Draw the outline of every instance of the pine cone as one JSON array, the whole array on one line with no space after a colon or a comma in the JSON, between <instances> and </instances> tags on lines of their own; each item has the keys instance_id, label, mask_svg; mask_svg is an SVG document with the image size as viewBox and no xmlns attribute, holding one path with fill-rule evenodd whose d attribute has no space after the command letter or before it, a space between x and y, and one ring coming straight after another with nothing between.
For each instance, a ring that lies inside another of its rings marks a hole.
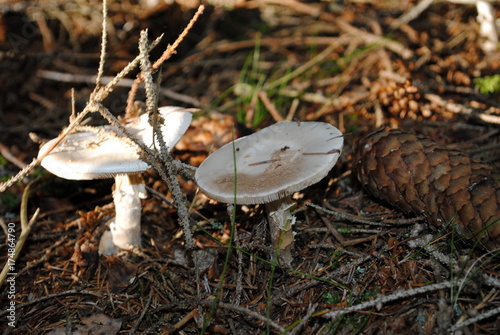
<instances>
[{"instance_id":1,"label":"pine cone","mask_svg":"<svg viewBox=\"0 0 500 335\"><path fill-rule=\"evenodd\" d=\"M474 160L469 156L459 151L445 149L429 139L398 130L379 130L361 140L353 156L354 171L359 181L377 197L404 211L426 216L430 224L436 226L451 223L460 236L476 239L485 247L492 250L500 247L500 225L496 220L500 220L500 190L494 177L490 166Z\"/></svg>"}]
</instances>

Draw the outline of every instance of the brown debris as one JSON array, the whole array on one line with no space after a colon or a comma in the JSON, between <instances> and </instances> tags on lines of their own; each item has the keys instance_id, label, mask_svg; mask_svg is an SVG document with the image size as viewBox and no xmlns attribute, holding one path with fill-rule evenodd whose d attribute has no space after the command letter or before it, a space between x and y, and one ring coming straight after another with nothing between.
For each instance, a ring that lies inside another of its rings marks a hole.
<instances>
[{"instance_id":1,"label":"brown debris","mask_svg":"<svg viewBox=\"0 0 500 335\"><path fill-rule=\"evenodd\" d=\"M389 131L379 130L361 140L353 157L354 167L357 177L365 187L377 197L406 212L412 212L418 215L424 214L432 225L438 226L452 222L460 236L477 239L487 248L492 250L500 247L500 225L496 223L500 218L500 189L492 173L492 168L488 165L474 160L469 156L457 150L449 150L439 146L432 140L395 129Z\"/></svg>"},{"instance_id":2,"label":"brown debris","mask_svg":"<svg viewBox=\"0 0 500 335\"><path fill-rule=\"evenodd\" d=\"M114 291L119 291L123 290L133 283L136 277L138 266L133 264L128 264L124 262L124 261L117 257L110 257L106 258L105 262L108 268L109 276L109 282L110 288Z\"/></svg>"},{"instance_id":3,"label":"brown debris","mask_svg":"<svg viewBox=\"0 0 500 335\"><path fill-rule=\"evenodd\" d=\"M208 116L195 116L195 119L191 123L190 127L175 147L179 150L196 151L210 152L219 148L230 141L232 138L231 128L235 125L235 119L231 116L215 112L211 112Z\"/></svg>"},{"instance_id":4,"label":"brown debris","mask_svg":"<svg viewBox=\"0 0 500 335\"><path fill-rule=\"evenodd\" d=\"M109 317L101 313L99 313L82 319L81 322L83 324L75 326L75 329L71 329L71 333L74 335L95 334L108 335L112 335L117 334L120 330L122 323L121 319L114 319ZM67 326L62 326L53 330L48 333L50 335L60 335L67 334Z\"/></svg>"}]
</instances>

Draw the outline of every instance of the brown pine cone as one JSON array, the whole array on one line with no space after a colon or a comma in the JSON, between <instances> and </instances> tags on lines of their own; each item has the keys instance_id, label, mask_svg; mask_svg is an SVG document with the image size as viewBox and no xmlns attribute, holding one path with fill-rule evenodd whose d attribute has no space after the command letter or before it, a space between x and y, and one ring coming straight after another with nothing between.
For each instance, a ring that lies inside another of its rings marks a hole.
<instances>
[{"instance_id":1,"label":"brown pine cone","mask_svg":"<svg viewBox=\"0 0 500 335\"><path fill-rule=\"evenodd\" d=\"M474 160L469 156L459 151L445 149L429 139L399 130L379 130L361 140L353 156L353 167L359 181L377 197L404 211L426 216L430 224L437 226L450 223L461 236L479 240L482 245L491 250L500 248L500 223L495 222L500 219L500 190L494 177L490 166Z\"/></svg>"}]
</instances>

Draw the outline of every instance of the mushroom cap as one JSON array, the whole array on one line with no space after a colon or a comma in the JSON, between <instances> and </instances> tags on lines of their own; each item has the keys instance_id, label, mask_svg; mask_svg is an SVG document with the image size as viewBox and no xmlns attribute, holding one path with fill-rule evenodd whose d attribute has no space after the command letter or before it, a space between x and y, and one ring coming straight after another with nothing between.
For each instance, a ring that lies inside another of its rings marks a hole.
<instances>
[{"instance_id":1,"label":"mushroom cap","mask_svg":"<svg viewBox=\"0 0 500 335\"><path fill-rule=\"evenodd\" d=\"M195 174L196 182L203 193L220 202L230 203L234 202L234 162L236 162L237 180L236 204L257 204L271 202L287 196L317 182L327 175L339 158L343 145L343 135L339 130L330 124L319 122L293 122L283 121L263 129L251 135L235 140L233 149L233 142L228 143L212 154L200 165Z\"/></svg>"},{"instance_id":2,"label":"mushroom cap","mask_svg":"<svg viewBox=\"0 0 500 335\"><path fill-rule=\"evenodd\" d=\"M127 142L112 136L118 132L115 127L109 126L95 127L99 130L97 133L86 131L69 134L42 160L41 165L50 172L64 179L83 180L112 177L118 174L125 174L142 172L150 168L149 164L141 160L138 150L134 145L127 144ZM161 128L163 139L169 150L173 148L187 129L192 119L192 114L182 107L159 107L159 115L163 118L164 122ZM149 124L148 115L144 114L124 125L128 132L149 147L153 147L153 127ZM42 146L39 152L38 157L45 153L57 139L53 139ZM159 148L157 140L155 146Z\"/></svg>"}]
</instances>

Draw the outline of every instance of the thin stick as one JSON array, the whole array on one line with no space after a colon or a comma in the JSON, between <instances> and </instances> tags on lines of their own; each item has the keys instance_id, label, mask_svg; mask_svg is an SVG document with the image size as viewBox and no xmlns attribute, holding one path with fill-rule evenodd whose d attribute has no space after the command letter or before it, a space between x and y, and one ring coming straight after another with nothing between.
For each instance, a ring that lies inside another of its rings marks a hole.
<instances>
[{"instance_id":1,"label":"thin stick","mask_svg":"<svg viewBox=\"0 0 500 335\"><path fill-rule=\"evenodd\" d=\"M107 0L103 0L103 4L102 13L103 16L102 21L102 35L101 48L99 66L97 75L96 80L96 87L100 87L101 85L101 81L104 71L105 58L106 54L107 40L107 18L108 14L107 7Z\"/></svg>"},{"instance_id":2,"label":"thin stick","mask_svg":"<svg viewBox=\"0 0 500 335\"><path fill-rule=\"evenodd\" d=\"M13 185L27 176L36 165L44 158L75 128L83 119L89 112L94 111L92 105L87 105L83 111L77 115L75 119L68 127L64 129L58 137L45 153L37 158L34 158L32 162L25 167L25 168L21 170L14 176L7 181L0 184L0 193L4 192Z\"/></svg>"},{"instance_id":3,"label":"thin stick","mask_svg":"<svg viewBox=\"0 0 500 335\"><path fill-rule=\"evenodd\" d=\"M500 279L496 278L495 277L484 274L483 275L483 279L487 285L493 286L494 287L498 289L500 289Z\"/></svg>"},{"instance_id":4,"label":"thin stick","mask_svg":"<svg viewBox=\"0 0 500 335\"><path fill-rule=\"evenodd\" d=\"M174 160L168 151L162 136L157 137L160 147L160 155L167 173L159 166L154 166L162 178L167 184L175 200L177 207L177 211L180 223L184 231L187 250L192 250L196 247L193 238L191 227L189 211L186 205L187 201L181 188L177 176L177 170L174 165Z\"/></svg>"},{"instance_id":5,"label":"thin stick","mask_svg":"<svg viewBox=\"0 0 500 335\"><path fill-rule=\"evenodd\" d=\"M71 114L69 120L70 123L73 122L76 117L76 105L75 90L73 87L71 90Z\"/></svg>"},{"instance_id":6,"label":"thin stick","mask_svg":"<svg viewBox=\"0 0 500 335\"><path fill-rule=\"evenodd\" d=\"M152 66L153 74L156 70L160 66L174 54L177 48L186 36L193 26L205 9L205 5L200 5L197 11L186 27L173 44L168 46L164 53L162 55Z\"/></svg>"},{"instance_id":7,"label":"thin stick","mask_svg":"<svg viewBox=\"0 0 500 335\"><path fill-rule=\"evenodd\" d=\"M22 169L26 167L26 164L13 155L7 147L1 143L0 144L0 154L7 160L18 167L18 168Z\"/></svg>"},{"instance_id":8,"label":"thin stick","mask_svg":"<svg viewBox=\"0 0 500 335\"><path fill-rule=\"evenodd\" d=\"M418 4L402 15L390 24L391 29L396 29L400 27L401 25L406 24L407 24L415 19L420 16L420 14L426 10L434 1L435 0L421 0Z\"/></svg>"},{"instance_id":9,"label":"thin stick","mask_svg":"<svg viewBox=\"0 0 500 335\"><path fill-rule=\"evenodd\" d=\"M140 87L142 82L139 78L136 78L132 83L128 95L127 100L127 104L125 112L125 117L126 119L131 118L134 116L135 111L134 104L135 98Z\"/></svg>"},{"instance_id":10,"label":"thin stick","mask_svg":"<svg viewBox=\"0 0 500 335\"><path fill-rule=\"evenodd\" d=\"M16 309L20 309L54 298L70 295L79 295L77 296L86 295L91 295L96 296L101 298L109 295L105 292L96 292L85 290L81 290L75 289L71 290L49 294L18 305L16 305ZM5 309L0 312L0 318L6 315L10 312Z\"/></svg>"},{"instance_id":11,"label":"thin stick","mask_svg":"<svg viewBox=\"0 0 500 335\"><path fill-rule=\"evenodd\" d=\"M444 289L449 288L456 286L461 285L464 279L452 282L448 281L444 282L416 288L408 290L400 290L390 295L382 296L370 301L364 302L354 306L326 313L322 316L329 318L334 319L344 314L351 312L355 312L369 308L373 308L375 307L380 308L384 304L393 301L401 299L406 299L413 296L421 294Z\"/></svg>"},{"instance_id":12,"label":"thin stick","mask_svg":"<svg viewBox=\"0 0 500 335\"><path fill-rule=\"evenodd\" d=\"M453 113L466 115L472 118L476 118L489 123L496 124L500 124L500 117L494 115L490 115L485 113L480 113L473 109L463 105L444 100L442 97L436 94L431 94L429 93L424 95L425 98L434 103L442 107L448 111Z\"/></svg>"},{"instance_id":13,"label":"thin stick","mask_svg":"<svg viewBox=\"0 0 500 335\"><path fill-rule=\"evenodd\" d=\"M306 290L321 284L327 283L331 284L332 278L336 282L340 282L339 278L345 274L350 272L354 268L362 264L372 258L372 256L364 256L348 264L334 270L322 277L318 278L312 278L309 280L292 287L283 289L273 295L273 304L277 305L282 303L284 298L288 298Z\"/></svg>"},{"instance_id":14,"label":"thin stick","mask_svg":"<svg viewBox=\"0 0 500 335\"><path fill-rule=\"evenodd\" d=\"M294 98L289 109L289 111L286 118L286 121L292 121L295 115L299 105L300 101L299 99L295 98Z\"/></svg>"},{"instance_id":15,"label":"thin stick","mask_svg":"<svg viewBox=\"0 0 500 335\"><path fill-rule=\"evenodd\" d=\"M83 83L95 83L97 76L95 75L91 75L73 74L61 72L45 70L37 70L37 76L46 79L60 82ZM197 99L187 95L176 92L166 88L159 88L162 95L170 99L186 103L196 107L202 106L202 103ZM142 82L137 82L133 79L124 78L116 85L122 87L128 87L131 91L133 90L137 91L141 86ZM104 76L100 80L101 84L106 84L112 81L115 77ZM130 93L131 97L135 97L136 93ZM133 100L129 103L133 106Z\"/></svg>"},{"instance_id":16,"label":"thin stick","mask_svg":"<svg viewBox=\"0 0 500 335\"><path fill-rule=\"evenodd\" d=\"M243 259L243 254L240 249L242 249L241 243L238 235L238 231L236 228L234 231L234 240L236 249L237 259L237 269L236 286L233 300L235 305L239 306L241 302L241 297L243 290L243 266L244 268ZM231 205L232 211L234 211L234 205ZM231 218L233 214L232 213ZM229 204L228 207L229 209Z\"/></svg>"},{"instance_id":17,"label":"thin stick","mask_svg":"<svg viewBox=\"0 0 500 335\"><path fill-rule=\"evenodd\" d=\"M141 313L141 314L137 320L134 325L129 332L129 334L136 334L137 329L145 315L148 310L151 303L152 298L153 294L153 290L151 288L148 299Z\"/></svg>"},{"instance_id":18,"label":"thin stick","mask_svg":"<svg viewBox=\"0 0 500 335\"><path fill-rule=\"evenodd\" d=\"M139 44L141 77L145 84L146 98L146 111L150 117L156 110L157 96L155 90L155 84L152 77L151 65L148 57L148 53L147 40L148 30L146 29L141 31L140 36ZM157 124L157 120L153 120L155 127Z\"/></svg>"},{"instance_id":19,"label":"thin stick","mask_svg":"<svg viewBox=\"0 0 500 335\"><path fill-rule=\"evenodd\" d=\"M204 8L204 5L200 5L197 11L186 27L173 44L168 46L160 58L152 65L151 69L151 73L155 73L158 68L175 53L176 49L183 40L203 12ZM141 72L134 81L129 92L127 100L126 113L126 117L130 117L132 113L133 109L133 103L135 99L136 94L140 85L144 80L142 72Z\"/></svg>"},{"instance_id":20,"label":"thin stick","mask_svg":"<svg viewBox=\"0 0 500 335\"><path fill-rule=\"evenodd\" d=\"M3 218L1 216L0 219L0 225L2 229L4 232L6 239L5 243L7 244L8 242L8 228Z\"/></svg>"},{"instance_id":21,"label":"thin stick","mask_svg":"<svg viewBox=\"0 0 500 335\"><path fill-rule=\"evenodd\" d=\"M399 55L404 59L408 59L413 56L414 52L407 48L401 43L397 42L385 37L376 35L357 28L351 25L346 21L338 17L333 16L329 13L321 13L320 18L333 23L337 25L343 31L347 32L346 36L350 38L358 38L362 39L365 43L372 44L378 44L386 48Z\"/></svg>"},{"instance_id":22,"label":"thin stick","mask_svg":"<svg viewBox=\"0 0 500 335\"><path fill-rule=\"evenodd\" d=\"M196 317L198 314L198 310L194 309L190 312L178 322L174 325L172 326L173 328L171 332L169 333L173 333L180 329L188 322L194 317Z\"/></svg>"},{"instance_id":23,"label":"thin stick","mask_svg":"<svg viewBox=\"0 0 500 335\"><path fill-rule=\"evenodd\" d=\"M265 322L271 326L272 327L278 330L283 333L286 329L284 328L275 322L264 316L258 313L247 308L242 307L220 302L219 305L220 307L231 310L237 312L241 314L245 314L252 317Z\"/></svg>"},{"instance_id":24,"label":"thin stick","mask_svg":"<svg viewBox=\"0 0 500 335\"><path fill-rule=\"evenodd\" d=\"M31 187L37 180L37 178L27 185L23 193L21 204L21 210L20 214L21 224L21 233L13 251L8 258L6 263L0 275L0 287L4 284L6 280L8 275L14 276L18 273L15 273L15 263L18 258L32 228L33 224L35 223L39 213L39 209L36 210L33 216L29 222L28 221L27 209L29 196Z\"/></svg>"},{"instance_id":25,"label":"thin stick","mask_svg":"<svg viewBox=\"0 0 500 335\"><path fill-rule=\"evenodd\" d=\"M258 94L259 97L264 104L266 108L269 112L275 121L278 122L283 121L284 119L280 114L276 107L270 100L265 91L259 91Z\"/></svg>"},{"instance_id":26,"label":"thin stick","mask_svg":"<svg viewBox=\"0 0 500 335\"><path fill-rule=\"evenodd\" d=\"M140 55L139 55L133 60L104 87L94 90L90 98L90 102L100 102L104 100L113 90L123 78L139 64L140 60ZM162 35L157 38L150 44L149 51L150 51L156 47L162 38L164 36Z\"/></svg>"},{"instance_id":27,"label":"thin stick","mask_svg":"<svg viewBox=\"0 0 500 335\"><path fill-rule=\"evenodd\" d=\"M495 315L500 314L500 306L489 311L483 313L459 323L456 324L449 329L449 333L454 333L454 331L480 321L491 317Z\"/></svg>"},{"instance_id":28,"label":"thin stick","mask_svg":"<svg viewBox=\"0 0 500 335\"><path fill-rule=\"evenodd\" d=\"M300 323L295 326L292 331L291 331L286 334L291 335L295 335L299 334L305 325L312 315L316 310L318 306L318 304L314 304L309 306L307 313L303 318L302 316Z\"/></svg>"},{"instance_id":29,"label":"thin stick","mask_svg":"<svg viewBox=\"0 0 500 335\"><path fill-rule=\"evenodd\" d=\"M394 226L394 225L371 221L369 220L358 218L356 216L341 212L333 211L327 209L312 203L309 203L305 202L304 204L307 206L312 207L318 210L328 214L333 215L338 219L341 219L350 222L358 223L363 224L367 224L377 226L389 227Z\"/></svg>"},{"instance_id":30,"label":"thin stick","mask_svg":"<svg viewBox=\"0 0 500 335\"><path fill-rule=\"evenodd\" d=\"M189 212L186 205L186 200L178 181L176 170L173 163L173 159L163 139L163 135L161 132L161 125L155 117L153 123L153 130L154 138L157 140L160 147L160 156L167 171L167 182L176 202L179 219L184 231L187 249L194 249L195 245L193 239L189 217ZM141 74L140 76L145 83L147 100L147 110L150 115L156 110L156 100L155 87L152 75L151 65L147 56L147 31L142 31L139 46L141 58ZM157 171L161 173L162 171Z\"/></svg>"}]
</instances>

